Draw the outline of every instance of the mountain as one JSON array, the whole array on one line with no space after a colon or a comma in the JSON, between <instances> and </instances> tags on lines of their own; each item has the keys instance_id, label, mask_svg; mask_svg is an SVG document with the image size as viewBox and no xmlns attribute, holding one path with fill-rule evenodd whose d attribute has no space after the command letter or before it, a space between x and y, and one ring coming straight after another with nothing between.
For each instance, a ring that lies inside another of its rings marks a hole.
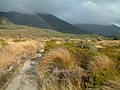
<instances>
[{"instance_id":1,"label":"mountain","mask_svg":"<svg viewBox=\"0 0 120 90\"><path fill-rule=\"evenodd\" d=\"M15 12L0 12L0 16L7 18L8 20L15 24L20 25L25 25L35 27L47 29L52 29L63 33L76 34L83 34L88 33L90 32L86 32L86 31L79 28L67 22L60 19L53 15L47 14L38 13L32 14L26 14Z\"/></svg>"},{"instance_id":2,"label":"mountain","mask_svg":"<svg viewBox=\"0 0 120 90\"><path fill-rule=\"evenodd\" d=\"M120 34L120 27L119 27L116 25L101 25L87 24L75 24L75 26L79 28L84 29L89 32L93 34L96 34L109 37L113 37Z\"/></svg>"},{"instance_id":3,"label":"mountain","mask_svg":"<svg viewBox=\"0 0 120 90\"><path fill-rule=\"evenodd\" d=\"M50 29L45 29L33 27L31 27L23 25L18 25L14 24L7 19L3 17L0 17L0 37L6 37L19 38L17 37L24 38L42 38L40 37L45 38L43 37L48 38L58 37L67 38L80 38L85 39L92 38L90 39L97 38L101 38L105 39L106 38L98 35L79 34L78 35L74 34L69 34L61 33L57 31Z\"/></svg>"},{"instance_id":4,"label":"mountain","mask_svg":"<svg viewBox=\"0 0 120 90\"><path fill-rule=\"evenodd\" d=\"M16 25L11 22L7 19L3 17L0 17L0 37L14 37L12 38L21 37L29 38L40 37L60 37L60 36L64 37L65 36L66 37L70 35L65 35L62 33L49 29L44 29L32 27L21 25Z\"/></svg>"}]
</instances>

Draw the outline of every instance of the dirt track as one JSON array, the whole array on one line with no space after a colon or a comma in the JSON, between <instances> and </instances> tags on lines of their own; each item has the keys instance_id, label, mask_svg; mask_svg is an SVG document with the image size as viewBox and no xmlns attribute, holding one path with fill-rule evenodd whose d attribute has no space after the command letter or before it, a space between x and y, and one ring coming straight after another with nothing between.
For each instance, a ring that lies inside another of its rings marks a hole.
<instances>
[{"instance_id":1,"label":"dirt track","mask_svg":"<svg viewBox=\"0 0 120 90\"><path fill-rule=\"evenodd\" d=\"M13 79L8 82L7 83L4 87L5 88L0 90L39 90L39 82L38 84L39 80L38 71L38 66L39 60L40 60L42 56L42 52L45 50L41 49L41 51L37 52L34 57L33 57L25 62L23 66L19 71L19 72Z\"/></svg>"}]
</instances>

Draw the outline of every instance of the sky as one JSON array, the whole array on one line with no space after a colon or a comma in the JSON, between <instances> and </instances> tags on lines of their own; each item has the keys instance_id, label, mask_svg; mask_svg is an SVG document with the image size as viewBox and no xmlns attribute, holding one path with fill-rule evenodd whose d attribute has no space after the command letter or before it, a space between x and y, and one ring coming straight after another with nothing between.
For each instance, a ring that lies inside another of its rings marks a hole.
<instances>
[{"instance_id":1,"label":"sky","mask_svg":"<svg viewBox=\"0 0 120 90\"><path fill-rule=\"evenodd\" d=\"M25 13L33 13L37 12L42 13L47 13L52 14L68 22L75 24L81 23L88 24L116 24L120 25L120 0L0 0L0 11L6 11L4 12L11 11L15 11Z\"/></svg>"}]
</instances>

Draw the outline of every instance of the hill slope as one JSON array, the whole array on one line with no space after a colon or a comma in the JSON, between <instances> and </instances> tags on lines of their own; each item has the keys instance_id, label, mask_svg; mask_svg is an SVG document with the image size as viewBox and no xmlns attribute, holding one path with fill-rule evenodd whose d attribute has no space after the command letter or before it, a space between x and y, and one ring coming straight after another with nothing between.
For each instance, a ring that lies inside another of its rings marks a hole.
<instances>
[{"instance_id":1,"label":"hill slope","mask_svg":"<svg viewBox=\"0 0 120 90\"><path fill-rule=\"evenodd\" d=\"M71 38L85 38L83 39L88 38L95 38L100 37L102 36L96 35L81 34L69 34L61 33L57 31L50 29L44 29L32 27L22 25L18 25L11 23L8 19L1 17L0 18L0 37L10 37L17 38L15 37L28 38L38 38L45 37L49 38L54 37Z\"/></svg>"},{"instance_id":2,"label":"hill slope","mask_svg":"<svg viewBox=\"0 0 120 90\"><path fill-rule=\"evenodd\" d=\"M75 26L79 27L80 28L84 29L89 32L93 34L97 34L109 37L113 37L119 34L120 34L120 27L119 27L115 25L101 25L87 24L76 24Z\"/></svg>"},{"instance_id":3,"label":"hill slope","mask_svg":"<svg viewBox=\"0 0 120 90\"><path fill-rule=\"evenodd\" d=\"M12 23L7 19L3 17L0 17L0 28L4 28L2 29L15 26L13 23Z\"/></svg>"},{"instance_id":4,"label":"hill slope","mask_svg":"<svg viewBox=\"0 0 120 90\"><path fill-rule=\"evenodd\" d=\"M7 18L9 20L13 23L19 25L25 25L35 27L47 29L52 29L63 33L78 34L84 34L89 32L86 32L86 31L76 27L75 26L60 19L54 16L49 14L45 14L37 13L33 15L31 14L23 14L15 12L0 12L0 16Z\"/></svg>"}]
</instances>

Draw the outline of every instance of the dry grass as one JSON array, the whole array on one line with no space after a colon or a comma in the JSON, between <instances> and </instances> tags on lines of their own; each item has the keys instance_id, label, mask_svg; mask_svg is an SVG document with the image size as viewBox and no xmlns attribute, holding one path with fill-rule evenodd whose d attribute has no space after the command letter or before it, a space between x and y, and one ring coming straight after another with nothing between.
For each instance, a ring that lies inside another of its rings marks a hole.
<instances>
[{"instance_id":1,"label":"dry grass","mask_svg":"<svg viewBox=\"0 0 120 90\"><path fill-rule=\"evenodd\" d=\"M120 40L105 40L101 41L97 41L96 43L96 47L97 46L101 48L108 46L115 46L120 44Z\"/></svg>"},{"instance_id":2,"label":"dry grass","mask_svg":"<svg viewBox=\"0 0 120 90\"><path fill-rule=\"evenodd\" d=\"M108 81L106 86L111 89L108 90L112 89L110 90L120 90L120 80L118 79L119 80L115 81L110 80Z\"/></svg>"},{"instance_id":3,"label":"dry grass","mask_svg":"<svg viewBox=\"0 0 120 90\"><path fill-rule=\"evenodd\" d=\"M19 42L18 43L12 42L10 41L9 43L9 41L6 43L10 44L5 47L1 47L0 62L0 68L1 68L7 64L15 61L15 58L19 55L23 54L27 55L31 55L35 53L37 48L38 48L39 44L37 41L35 41L31 40L33 41Z\"/></svg>"},{"instance_id":4,"label":"dry grass","mask_svg":"<svg viewBox=\"0 0 120 90\"><path fill-rule=\"evenodd\" d=\"M39 68L39 72L41 73L39 73L41 81L40 85L41 85L42 90L83 90L81 89L82 83L82 79L85 74L84 73L83 69L77 66L76 61L72 54L67 50L63 48L56 48L51 50L46 54L45 55L43 59L40 63Z\"/></svg>"},{"instance_id":5,"label":"dry grass","mask_svg":"<svg viewBox=\"0 0 120 90\"><path fill-rule=\"evenodd\" d=\"M78 49L75 55L78 66L80 66L86 70L88 67L89 62L92 60L93 60L93 56L88 53L89 52L82 49Z\"/></svg>"},{"instance_id":6,"label":"dry grass","mask_svg":"<svg viewBox=\"0 0 120 90\"><path fill-rule=\"evenodd\" d=\"M54 48L56 49L52 49L47 53L46 53L42 60L41 60L39 68L40 82L41 87L39 87L43 90L85 90L85 88L92 89L99 88L103 88L101 87L106 86L106 82L107 82L110 80L114 81L116 83L111 83L114 85L118 85L115 87L119 87L119 86L118 82L115 81L119 79L119 73L116 69L116 66L117 62L110 57L105 54L98 51L94 52L87 49L81 49L77 48L77 52L72 54L67 50L63 48ZM116 50L118 43L119 45L119 41L109 41L109 43L106 39L106 41L97 41L97 44L102 47L105 47L112 45ZM85 70L86 74L84 72ZM105 48L101 48L103 49ZM111 49L113 49L112 47ZM113 54L115 54L114 52ZM110 86L109 84L108 86ZM85 69L82 69L83 68Z\"/></svg>"},{"instance_id":7,"label":"dry grass","mask_svg":"<svg viewBox=\"0 0 120 90\"><path fill-rule=\"evenodd\" d=\"M116 64L115 63L115 62L108 57L104 55L100 54L102 55L97 56L96 55L92 61L90 61L89 67L90 65L89 70L92 71L96 71L109 70L107 71L115 69Z\"/></svg>"},{"instance_id":8,"label":"dry grass","mask_svg":"<svg viewBox=\"0 0 120 90\"><path fill-rule=\"evenodd\" d=\"M56 49L52 49L47 53L46 53L45 57L43 59L40 64L40 70L44 72L45 71L47 71L45 70L52 66L52 68L63 69L72 69L76 67L76 62L72 54L65 49L59 48L54 48Z\"/></svg>"}]
</instances>

